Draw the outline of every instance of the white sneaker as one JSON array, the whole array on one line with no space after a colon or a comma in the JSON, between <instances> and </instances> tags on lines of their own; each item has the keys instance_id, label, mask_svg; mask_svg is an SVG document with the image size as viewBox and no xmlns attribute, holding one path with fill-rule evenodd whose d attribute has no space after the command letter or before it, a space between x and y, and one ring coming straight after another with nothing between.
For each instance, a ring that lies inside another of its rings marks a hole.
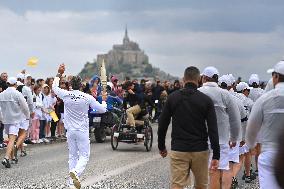
<instances>
[{"instance_id":1,"label":"white sneaker","mask_svg":"<svg viewBox=\"0 0 284 189\"><path fill-rule=\"evenodd\" d=\"M32 140L31 142L34 144L38 143L37 142L37 140Z\"/></svg>"},{"instance_id":2,"label":"white sneaker","mask_svg":"<svg viewBox=\"0 0 284 189\"><path fill-rule=\"evenodd\" d=\"M28 145L25 143L23 143L23 146L26 147Z\"/></svg>"},{"instance_id":3,"label":"white sneaker","mask_svg":"<svg viewBox=\"0 0 284 189\"><path fill-rule=\"evenodd\" d=\"M44 140L40 139L39 138L38 143L43 143L43 141Z\"/></svg>"},{"instance_id":4,"label":"white sneaker","mask_svg":"<svg viewBox=\"0 0 284 189\"><path fill-rule=\"evenodd\" d=\"M77 177L77 173L75 171L71 171L69 174L71 179L73 180L73 183L76 189L80 189L81 188L81 184L78 175Z\"/></svg>"},{"instance_id":5,"label":"white sneaker","mask_svg":"<svg viewBox=\"0 0 284 189\"><path fill-rule=\"evenodd\" d=\"M45 138L44 137L43 142L47 143L51 142L47 139Z\"/></svg>"}]
</instances>

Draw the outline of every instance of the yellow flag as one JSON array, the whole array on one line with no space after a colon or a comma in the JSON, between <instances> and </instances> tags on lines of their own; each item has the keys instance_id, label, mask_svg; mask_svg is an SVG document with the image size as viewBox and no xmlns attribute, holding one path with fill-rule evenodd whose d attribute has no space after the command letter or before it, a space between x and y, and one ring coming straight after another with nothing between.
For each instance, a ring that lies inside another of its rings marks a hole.
<instances>
[{"instance_id":1,"label":"yellow flag","mask_svg":"<svg viewBox=\"0 0 284 189\"><path fill-rule=\"evenodd\" d=\"M28 61L27 66L34 67L36 67L38 62L38 59L35 57L31 57Z\"/></svg>"}]
</instances>

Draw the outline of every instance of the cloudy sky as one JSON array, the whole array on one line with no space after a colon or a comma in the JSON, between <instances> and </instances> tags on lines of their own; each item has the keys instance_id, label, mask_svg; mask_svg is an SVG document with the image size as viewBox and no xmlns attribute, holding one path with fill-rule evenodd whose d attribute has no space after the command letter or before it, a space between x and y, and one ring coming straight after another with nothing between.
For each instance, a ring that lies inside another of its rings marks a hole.
<instances>
[{"instance_id":1,"label":"cloudy sky","mask_svg":"<svg viewBox=\"0 0 284 189\"><path fill-rule=\"evenodd\" d=\"M128 25L130 39L139 43L141 48L149 55L150 61L153 65L176 76L182 76L184 70L187 66L194 65L202 69L207 66L216 66L221 73L232 73L237 76L241 76L246 80L251 73L258 73L264 80L270 77L265 71L284 57L284 0L242 0L236 1L220 0L216 1L208 0L154 0L105 0L101 1L91 0L78 1L74 0L50 0L46 1L30 0L0 0L0 71L7 71L10 75L14 75L24 68L37 77L45 77L55 74L57 65L64 61L70 74L76 74L81 70L86 61L91 61L100 53L105 53L112 48L112 45L122 43L125 25ZM35 68L26 68L27 60L33 56L39 58L39 66Z\"/></svg>"}]
</instances>

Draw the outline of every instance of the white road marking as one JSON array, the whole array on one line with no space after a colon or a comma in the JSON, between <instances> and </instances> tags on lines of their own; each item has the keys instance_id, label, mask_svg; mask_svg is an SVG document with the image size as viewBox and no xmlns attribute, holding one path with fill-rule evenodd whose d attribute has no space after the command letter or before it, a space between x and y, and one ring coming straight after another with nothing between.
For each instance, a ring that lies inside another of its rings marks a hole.
<instances>
[{"instance_id":1,"label":"white road marking","mask_svg":"<svg viewBox=\"0 0 284 189\"><path fill-rule=\"evenodd\" d=\"M90 186L98 182L105 180L109 178L123 173L129 170L134 168L151 161L161 158L162 157L158 154L150 158L145 159L141 161L132 163L120 168L118 168L114 170L107 172L100 176L93 176L89 177L82 182L82 188L85 187Z\"/></svg>"}]
</instances>

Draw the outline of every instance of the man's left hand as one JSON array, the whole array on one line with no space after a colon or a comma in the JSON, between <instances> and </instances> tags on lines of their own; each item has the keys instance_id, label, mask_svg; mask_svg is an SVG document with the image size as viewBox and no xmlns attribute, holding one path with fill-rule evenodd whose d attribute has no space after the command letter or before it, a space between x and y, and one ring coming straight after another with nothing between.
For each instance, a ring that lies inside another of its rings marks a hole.
<instances>
[{"instance_id":1,"label":"man's left hand","mask_svg":"<svg viewBox=\"0 0 284 189\"><path fill-rule=\"evenodd\" d=\"M162 157L164 158L167 157L167 153L168 154L166 149L162 151L160 151L161 158Z\"/></svg>"}]
</instances>

